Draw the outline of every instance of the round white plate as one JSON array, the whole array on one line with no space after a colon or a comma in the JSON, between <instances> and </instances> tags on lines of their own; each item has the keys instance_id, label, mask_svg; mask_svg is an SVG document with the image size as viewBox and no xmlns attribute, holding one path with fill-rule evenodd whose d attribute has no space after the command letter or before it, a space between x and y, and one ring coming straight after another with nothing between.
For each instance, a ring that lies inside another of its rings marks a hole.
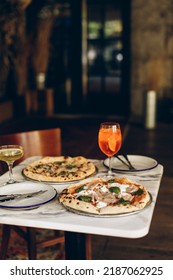
<instances>
[{"instance_id":1,"label":"round white plate","mask_svg":"<svg viewBox=\"0 0 173 280\"><path fill-rule=\"evenodd\" d=\"M43 183L23 182L18 182L20 183L8 184L0 188L0 195L21 194L30 193L40 191L42 190L46 192L44 192L39 194L32 197L22 198L17 198L12 200L1 202L0 203L0 208L13 209L17 210L18 209L30 209L41 206L42 205L52 200L56 197L57 193L56 189L49 185L47 185Z\"/></svg>"},{"instance_id":2,"label":"round white plate","mask_svg":"<svg viewBox=\"0 0 173 280\"><path fill-rule=\"evenodd\" d=\"M158 163L155 159L149 157L136 155L128 155L128 157L131 163L135 168L135 170L129 170L129 168L118 159L116 157L112 157L112 170L114 170L120 172L125 172L132 173L144 171L150 170L156 167L157 167ZM103 162L106 167L108 167L108 162L109 164L108 158ZM122 159L122 160L126 162L126 159L121 155L118 156Z\"/></svg>"}]
</instances>

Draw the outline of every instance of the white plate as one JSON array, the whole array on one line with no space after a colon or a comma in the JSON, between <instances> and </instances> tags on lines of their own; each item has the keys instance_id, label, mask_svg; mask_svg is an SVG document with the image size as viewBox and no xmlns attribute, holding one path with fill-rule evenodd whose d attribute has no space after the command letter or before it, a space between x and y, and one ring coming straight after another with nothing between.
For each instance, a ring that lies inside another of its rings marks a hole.
<instances>
[{"instance_id":1,"label":"white plate","mask_svg":"<svg viewBox=\"0 0 173 280\"><path fill-rule=\"evenodd\" d=\"M127 166L120 161L120 160L115 157L112 157L112 170L114 170L120 172L125 172L132 173L144 171L150 170L156 167L157 167L158 163L155 159L149 157L136 155L128 155L128 157L131 163L135 168L135 170L129 170ZM108 166L108 162L109 164L108 158L104 160L104 164L107 168ZM123 156L119 155L119 156L122 160L126 162L125 158Z\"/></svg>"},{"instance_id":2,"label":"white plate","mask_svg":"<svg viewBox=\"0 0 173 280\"><path fill-rule=\"evenodd\" d=\"M20 209L30 209L38 207L46 203L47 203L55 198L57 194L57 191L51 186L43 183L23 182L18 182L20 183L9 184L4 186L0 188L0 195L18 194L35 192L43 190L45 192L35 196L26 198L20 198L7 201L3 202L0 202L0 208L13 209L15 210Z\"/></svg>"}]
</instances>

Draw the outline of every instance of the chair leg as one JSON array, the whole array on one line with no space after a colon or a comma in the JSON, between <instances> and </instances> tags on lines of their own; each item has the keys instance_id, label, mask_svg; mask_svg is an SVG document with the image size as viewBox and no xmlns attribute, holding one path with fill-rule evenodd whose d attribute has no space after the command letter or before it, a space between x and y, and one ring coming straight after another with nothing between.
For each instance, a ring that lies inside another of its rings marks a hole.
<instances>
[{"instance_id":1,"label":"chair leg","mask_svg":"<svg viewBox=\"0 0 173 280\"><path fill-rule=\"evenodd\" d=\"M2 239L1 244L0 259L3 260L6 258L7 251L8 249L9 242L11 230L11 226L9 225L3 225L2 228Z\"/></svg>"},{"instance_id":2,"label":"chair leg","mask_svg":"<svg viewBox=\"0 0 173 280\"><path fill-rule=\"evenodd\" d=\"M88 260L92 260L92 249L91 238L91 234L86 234L86 242L85 240L86 244L86 259Z\"/></svg>"},{"instance_id":3,"label":"chair leg","mask_svg":"<svg viewBox=\"0 0 173 280\"><path fill-rule=\"evenodd\" d=\"M37 253L36 238L36 232L34 228L27 227L27 242L28 252L28 256L30 260L36 260L37 258Z\"/></svg>"}]
</instances>

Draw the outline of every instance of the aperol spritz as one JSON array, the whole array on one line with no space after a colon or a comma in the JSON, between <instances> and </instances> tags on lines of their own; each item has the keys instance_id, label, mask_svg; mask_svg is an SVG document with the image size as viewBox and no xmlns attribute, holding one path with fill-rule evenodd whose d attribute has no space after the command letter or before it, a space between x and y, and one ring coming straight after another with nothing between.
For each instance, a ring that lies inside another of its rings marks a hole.
<instances>
[{"instance_id":1,"label":"aperol spritz","mask_svg":"<svg viewBox=\"0 0 173 280\"><path fill-rule=\"evenodd\" d=\"M112 174L111 165L111 160L112 156L116 154L120 149L122 144L122 136L121 131L120 124L115 122L103 122L105 123L101 123L100 126L98 136L98 143L99 147L104 154L108 156L109 160L109 164L108 175L110 175Z\"/></svg>"}]
</instances>

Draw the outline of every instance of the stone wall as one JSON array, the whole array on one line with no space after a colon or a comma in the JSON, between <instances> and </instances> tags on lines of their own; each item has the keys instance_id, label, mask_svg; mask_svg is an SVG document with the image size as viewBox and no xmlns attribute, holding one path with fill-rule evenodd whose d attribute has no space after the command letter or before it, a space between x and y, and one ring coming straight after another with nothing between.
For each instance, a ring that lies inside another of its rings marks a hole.
<instances>
[{"instance_id":1,"label":"stone wall","mask_svg":"<svg viewBox=\"0 0 173 280\"><path fill-rule=\"evenodd\" d=\"M132 53L131 62L131 107L132 115L140 119L143 115L143 111L144 95L147 90L155 90L157 93L157 118L161 120L170 120L173 114L173 0L131 0L132 5L131 12L131 55Z\"/></svg>"}]
</instances>

